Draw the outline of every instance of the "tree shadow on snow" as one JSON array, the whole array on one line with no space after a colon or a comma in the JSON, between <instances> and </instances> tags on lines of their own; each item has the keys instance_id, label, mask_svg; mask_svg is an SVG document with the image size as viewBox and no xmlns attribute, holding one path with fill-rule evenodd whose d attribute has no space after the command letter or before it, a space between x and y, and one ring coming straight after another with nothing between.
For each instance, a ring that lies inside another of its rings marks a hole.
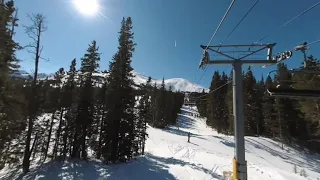
<instances>
[{"instance_id":1,"label":"tree shadow on snow","mask_svg":"<svg viewBox=\"0 0 320 180\"><path fill-rule=\"evenodd\" d=\"M235 148L233 147L235 147L235 143L227 140L224 140L219 142L229 147Z\"/></svg>"},{"instance_id":2,"label":"tree shadow on snow","mask_svg":"<svg viewBox=\"0 0 320 180\"><path fill-rule=\"evenodd\" d=\"M188 166L195 170L201 171L209 175L209 174L214 178L221 180L225 179L220 175L213 172L212 171L212 170L205 168L198 164L196 164L189 162L181 161L183 160L176 159L172 157L171 158L167 158L155 156L151 154L147 154L145 158L148 159L150 160L148 161L155 161L160 164L162 164L163 167L168 168L168 165L178 165L184 167L184 166ZM149 176L153 179L154 180L153 176ZM161 178L164 179L166 178Z\"/></svg>"},{"instance_id":3,"label":"tree shadow on snow","mask_svg":"<svg viewBox=\"0 0 320 180\"><path fill-rule=\"evenodd\" d=\"M178 165L182 167L187 166L207 174L211 174L212 177L223 180L222 176L211 172L210 170L198 165L173 158L158 157L151 154L148 154L144 156L137 159L127 163L112 165L106 165L100 162L94 161L82 161L58 162L54 162L54 161L44 164L40 167L24 176L21 175L18 179L21 180L32 180L34 179L45 180L74 179L79 180L98 180L96 179L121 180L174 180L177 178L169 172L170 165Z\"/></svg>"},{"instance_id":4,"label":"tree shadow on snow","mask_svg":"<svg viewBox=\"0 0 320 180\"><path fill-rule=\"evenodd\" d=\"M180 114L178 117L177 126L180 128L190 129L194 129L195 126L195 122L196 120L186 116Z\"/></svg>"},{"instance_id":5,"label":"tree shadow on snow","mask_svg":"<svg viewBox=\"0 0 320 180\"><path fill-rule=\"evenodd\" d=\"M187 115L191 113L196 113L197 111L190 109L183 109L183 107L180 111L181 114L186 115Z\"/></svg>"},{"instance_id":6,"label":"tree shadow on snow","mask_svg":"<svg viewBox=\"0 0 320 180\"><path fill-rule=\"evenodd\" d=\"M284 160L284 161L293 165L298 165L302 167L304 167L310 170L315 172L320 173L319 158L319 156L302 154L298 153L294 154L296 155L289 154L284 150L279 150L273 149L253 139L246 139L246 142L250 144L255 147L255 148L264 150L271 154L271 155L279 157ZM305 161L303 161L296 158L299 157Z\"/></svg>"},{"instance_id":7,"label":"tree shadow on snow","mask_svg":"<svg viewBox=\"0 0 320 180\"><path fill-rule=\"evenodd\" d=\"M72 160L74 161L66 162L60 162L54 161L47 163L44 164L35 170L30 172L24 176L22 175L17 179L21 180L25 180L42 179L48 180L71 179L81 179L85 180L94 179L105 179L110 175L108 172L109 167L105 165L100 162L92 161L82 161Z\"/></svg>"},{"instance_id":8,"label":"tree shadow on snow","mask_svg":"<svg viewBox=\"0 0 320 180\"><path fill-rule=\"evenodd\" d=\"M213 135L212 137L219 139L220 139L220 143L224 144L226 146L231 148L235 148L235 143L229 140L228 139L221 136L217 136ZM245 149L245 152L249 153L252 152L247 149Z\"/></svg>"}]
</instances>

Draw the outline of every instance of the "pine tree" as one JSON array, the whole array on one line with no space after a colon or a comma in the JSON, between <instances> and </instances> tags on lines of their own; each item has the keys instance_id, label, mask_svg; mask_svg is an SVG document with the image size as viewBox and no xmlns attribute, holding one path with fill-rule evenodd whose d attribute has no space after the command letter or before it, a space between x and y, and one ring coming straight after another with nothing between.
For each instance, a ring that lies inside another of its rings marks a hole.
<instances>
[{"instance_id":1,"label":"pine tree","mask_svg":"<svg viewBox=\"0 0 320 180\"><path fill-rule=\"evenodd\" d=\"M299 104L296 100L292 99L284 98L277 98L276 100L276 104L275 108L276 108L278 112L278 116L279 124L280 131L279 131L281 139L286 143L291 143L293 137L297 137L300 130L304 130L306 129L305 124L301 124L303 121L303 115L300 110L299 105ZM276 81L280 84L280 88L285 88L289 87L293 84L291 74L289 73L286 65L280 63L279 65L278 63L278 72L276 77ZM298 130L298 127L302 129Z\"/></svg>"},{"instance_id":2,"label":"pine tree","mask_svg":"<svg viewBox=\"0 0 320 180\"><path fill-rule=\"evenodd\" d=\"M160 128L165 128L167 124L166 121L165 117L166 99L166 90L164 80L164 78L163 78L160 89L159 90L156 97L156 109L155 121L154 123L155 127Z\"/></svg>"},{"instance_id":3,"label":"pine tree","mask_svg":"<svg viewBox=\"0 0 320 180\"><path fill-rule=\"evenodd\" d=\"M0 129L1 133L0 138L0 158L0 166L4 163L11 161L8 154L3 151L5 147L11 147L10 141L19 135L24 128L26 124L24 119L25 115L24 109L26 108L24 102L24 98L21 91L23 84L10 76L19 68L18 61L16 57L16 51L20 49L19 44L15 42L13 38L15 33L14 29L17 25L17 11L13 1L9 1L5 3L4 2L0 3L0 71Z\"/></svg>"},{"instance_id":4,"label":"pine tree","mask_svg":"<svg viewBox=\"0 0 320 180\"><path fill-rule=\"evenodd\" d=\"M245 126L245 133L246 135L250 135L257 134L257 127L256 125L259 121L255 115L256 115L256 96L255 88L254 87L256 83L256 81L254 77L250 67L249 66L247 73L245 74L244 81L244 102L245 106L244 106Z\"/></svg>"},{"instance_id":5,"label":"pine tree","mask_svg":"<svg viewBox=\"0 0 320 180\"><path fill-rule=\"evenodd\" d=\"M203 91L197 96L196 101L197 108L201 117L206 117L207 109L206 94L203 88Z\"/></svg>"},{"instance_id":6,"label":"pine tree","mask_svg":"<svg viewBox=\"0 0 320 180\"><path fill-rule=\"evenodd\" d=\"M32 148L30 149L31 138L33 131L34 126L34 122L38 115L39 106L38 101L38 88L37 84L38 76L39 63L41 58L41 53L42 49L41 44L41 39L42 35L47 28L45 25L45 18L44 16L40 14L36 14L36 15L29 16L29 17L31 21L31 25L25 27L25 30L28 37L33 41L28 45L29 49L30 47L29 52L35 56L35 67L34 74L31 86L31 94L27 96L29 97L28 102L28 126L26 139L25 146L23 161L23 173L27 173L29 171L30 161L30 157L32 152Z\"/></svg>"},{"instance_id":7,"label":"pine tree","mask_svg":"<svg viewBox=\"0 0 320 180\"><path fill-rule=\"evenodd\" d=\"M220 133L222 132L221 123L221 117L220 108L218 104L220 99L220 92L219 90L213 92L208 95L207 116L207 125L208 125L215 129ZM221 83L221 77L218 71L215 71L212 79L210 87L210 91L216 90L219 87Z\"/></svg>"},{"instance_id":8,"label":"pine tree","mask_svg":"<svg viewBox=\"0 0 320 180\"><path fill-rule=\"evenodd\" d=\"M64 86L64 82L63 84L62 79L65 74L65 72L63 68L60 68L58 72L56 72L55 77L55 87L54 87L56 90L55 95L56 93L57 104L56 108L59 115L58 126L58 128L55 134L55 141L53 149L53 155L52 153L53 158L57 158L57 154L60 149L61 142L64 140L61 138L61 134L63 123L63 117L64 113L63 100L61 99L63 96L62 91L62 87Z\"/></svg>"},{"instance_id":9,"label":"pine tree","mask_svg":"<svg viewBox=\"0 0 320 180\"><path fill-rule=\"evenodd\" d=\"M62 106L65 110L65 112L63 116L64 121L63 122L62 134L61 134L63 143L62 154L63 160L65 160L68 152L71 152L72 146L72 141L73 135L75 131L75 125L74 127L76 114L75 112L76 110L76 105L75 100L76 102L77 93L75 89L77 84L76 84L75 80L76 72L76 59L73 59L70 66L69 70L67 73L68 76L67 81L64 87L63 86L62 99Z\"/></svg>"},{"instance_id":10,"label":"pine tree","mask_svg":"<svg viewBox=\"0 0 320 180\"><path fill-rule=\"evenodd\" d=\"M166 122L166 124L174 125L175 123L175 119L173 119L174 101L174 95L172 91L172 87L170 86L168 90L167 92L166 90L166 93L165 98L166 96L165 104L165 108L164 113L165 117L164 118Z\"/></svg>"},{"instance_id":11,"label":"pine tree","mask_svg":"<svg viewBox=\"0 0 320 180\"><path fill-rule=\"evenodd\" d=\"M228 82L228 78L227 75L223 72L221 79L221 85L219 86L222 86L220 96L220 103L221 111L220 109L222 125L222 130L225 134L229 134L229 128L230 124L229 115L229 109L227 100L228 90L228 86L224 85Z\"/></svg>"},{"instance_id":12,"label":"pine tree","mask_svg":"<svg viewBox=\"0 0 320 180\"><path fill-rule=\"evenodd\" d=\"M96 101L95 99L96 105L96 113L95 113L97 117L95 119L94 126L96 126L92 128L92 130L91 134L93 134L92 138L90 139L91 143L90 143L92 148L95 150L97 159L100 159L102 154L102 146L103 134L106 133L105 130L105 124L106 104L106 92L108 84L108 83L109 82L105 81L102 86L102 87L97 89L97 95L95 95Z\"/></svg>"},{"instance_id":13,"label":"pine tree","mask_svg":"<svg viewBox=\"0 0 320 180\"><path fill-rule=\"evenodd\" d=\"M264 134L265 132L265 121L263 113L263 106L265 89L265 84L263 76L262 76L260 81L255 85L255 95L256 95L254 99L255 99L256 114L256 118L257 122L256 123L257 131L257 135L259 136Z\"/></svg>"},{"instance_id":14,"label":"pine tree","mask_svg":"<svg viewBox=\"0 0 320 180\"><path fill-rule=\"evenodd\" d=\"M81 153L81 158L87 158L87 146L86 137L87 139L89 129L94 118L93 111L94 111L93 94L93 89L92 85L94 81L93 73L99 68L100 55L98 52L98 48L95 41L93 41L87 50L87 52L81 60L80 77L81 86L80 93L80 98L78 103L76 121L75 120L76 126L75 131L73 139L73 148L71 158L79 158Z\"/></svg>"},{"instance_id":15,"label":"pine tree","mask_svg":"<svg viewBox=\"0 0 320 180\"><path fill-rule=\"evenodd\" d=\"M132 21L130 17L126 18L123 18L120 31L118 52L114 56L112 61L110 64L110 72L108 77L107 100L107 109L106 118L107 132L105 136L105 144L103 158L108 162L126 161L132 158L132 147L135 136L134 131L134 123L136 116L134 111L135 101L135 97L133 87L134 84L133 79L131 63L132 53L134 52L136 44L133 42Z\"/></svg>"},{"instance_id":16,"label":"pine tree","mask_svg":"<svg viewBox=\"0 0 320 180\"><path fill-rule=\"evenodd\" d=\"M138 145L137 151L140 147L141 150L141 154L143 155L145 150L145 142L147 135L146 131L147 127L147 122L150 122L152 118L151 111L150 91L151 83L151 79L149 76L148 80L145 85L142 85L141 90L143 94L140 99L139 102L139 104L137 108L139 112L138 113L137 129L138 143L139 147Z\"/></svg>"},{"instance_id":17,"label":"pine tree","mask_svg":"<svg viewBox=\"0 0 320 180\"><path fill-rule=\"evenodd\" d=\"M316 99L299 99L299 102L301 106L301 110L305 115L304 122L302 123L305 123L307 127L307 131L301 132L303 131L299 131L299 136L304 137L308 136L313 140L311 141L318 139L320 136L320 101ZM315 74L295 74L293 78L296 82L294 85L295 88L302 89L320 90L320 77ZM309 56L307 60L306 61L307 67L300 67L307 70L316 71L320 71L320 61L312 56ZM301 123L300 125L304 126Z\"/></svg>"}]
</instances>

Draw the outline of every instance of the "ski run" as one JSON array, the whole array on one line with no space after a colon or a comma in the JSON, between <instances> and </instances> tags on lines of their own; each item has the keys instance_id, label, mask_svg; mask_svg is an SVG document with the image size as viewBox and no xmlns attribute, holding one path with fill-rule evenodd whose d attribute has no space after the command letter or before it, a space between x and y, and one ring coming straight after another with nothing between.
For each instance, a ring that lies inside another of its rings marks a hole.
<instances>
[{"instance_id":1,"label":"ski run","mask_svg":"<svg viewBox=\"0 0 320 180\"><path fill-rule=\"evenodd\" d=\"M192 108L184 106L181 110L177 125L162 130L148 127L147 131L149 135L146 144L146 154L126 164L105 165L101 162L96 160L80 161L52 162L33 167L31 171L26 176L22 177L20 169L6 167L0 171L0 179L26 179L35 180L44 179L48 180L65 179L75 179L92 180L96 179L119 180L207 180L220 180L227 179L223 176L232 170L232 159L234 155L234 137L219 134L206 125L205 120L192 115L197 113L196 108ZM253 180L287 180L320 179L320 159L319 155L311 155L286 146L282 150L278 142L266 138L258 137L246 137L245 140L248 179ZM307 178L300 175L301 170L306 172ZM187 142L189 131L191 135L190 143ZM294 166L296 166L296 173L294 173Z\"/></svg>"}]
</instances>

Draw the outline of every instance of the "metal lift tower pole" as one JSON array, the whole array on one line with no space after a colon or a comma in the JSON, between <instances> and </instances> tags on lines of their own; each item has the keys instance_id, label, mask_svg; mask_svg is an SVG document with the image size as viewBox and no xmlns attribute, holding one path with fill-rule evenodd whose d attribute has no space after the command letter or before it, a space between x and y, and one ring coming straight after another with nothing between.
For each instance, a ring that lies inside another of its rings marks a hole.
<instances>
[{"instance_id":1,"label":"metal lift tower pole","mask_svg":"<svg viewBox=\"0 0 320 180\"><path fill-rule=\"evenodd\" d=\"M233 65L233 107L234 123L234 127L235 145L236 153L235 155L238 167L237 166L238 173L237 177L242 180L246 180L247 178L247 173L245 156L244 125L243 99L242 78L243 80L242 73L242 64L240 60L235 60L234 64Z\"/></svg>"},{"instance_id":2,"label":"metal lift tower pole","mask_svg":"<svg viewBox=\"0 0 320 180\"><path fill-rule=\"evenodd\" d=\"M263 44L259 45L232 45L210 46L206 47L201 45L201 49L202 48L206 50L200 63L200 67L203 67L209 64L213 64L228 65L233 64L233 107L234 125L235 147L235 157L233 161L233 180L247 180L247 167L245 157L245 152L244 129L244 112L243 102L242 67L243 64L258 65L263 65L274 64L277 62L273 60L272 53L272 49L275 44ZM261 47L260 49L253 51L248 52L248 54L240 58L232 57L222 52L213 48L222 48L224 47ZM247 57L261 51L267 49L268 49L267 59L253 60L243 60ZM231 59L232 60L210 60L208 50Z\"/></svg>"}]
</instances>

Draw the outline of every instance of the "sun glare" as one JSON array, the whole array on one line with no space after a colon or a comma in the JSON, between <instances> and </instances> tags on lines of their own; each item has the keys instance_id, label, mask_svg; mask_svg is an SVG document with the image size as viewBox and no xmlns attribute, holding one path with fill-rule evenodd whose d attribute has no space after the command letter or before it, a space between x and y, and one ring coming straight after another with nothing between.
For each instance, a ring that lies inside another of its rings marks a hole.
<instances>
[{"instance_id":1,"label":"sun glare","mask_svg":"<svg viewBox=\"0 0 320 180\"><path fill-rule=\"evenodd\" d=\"M87 16L92 16L96 15L99 11L99 0L73 0L73 3L80 13Z\"/></svg>"}]
</instances>

